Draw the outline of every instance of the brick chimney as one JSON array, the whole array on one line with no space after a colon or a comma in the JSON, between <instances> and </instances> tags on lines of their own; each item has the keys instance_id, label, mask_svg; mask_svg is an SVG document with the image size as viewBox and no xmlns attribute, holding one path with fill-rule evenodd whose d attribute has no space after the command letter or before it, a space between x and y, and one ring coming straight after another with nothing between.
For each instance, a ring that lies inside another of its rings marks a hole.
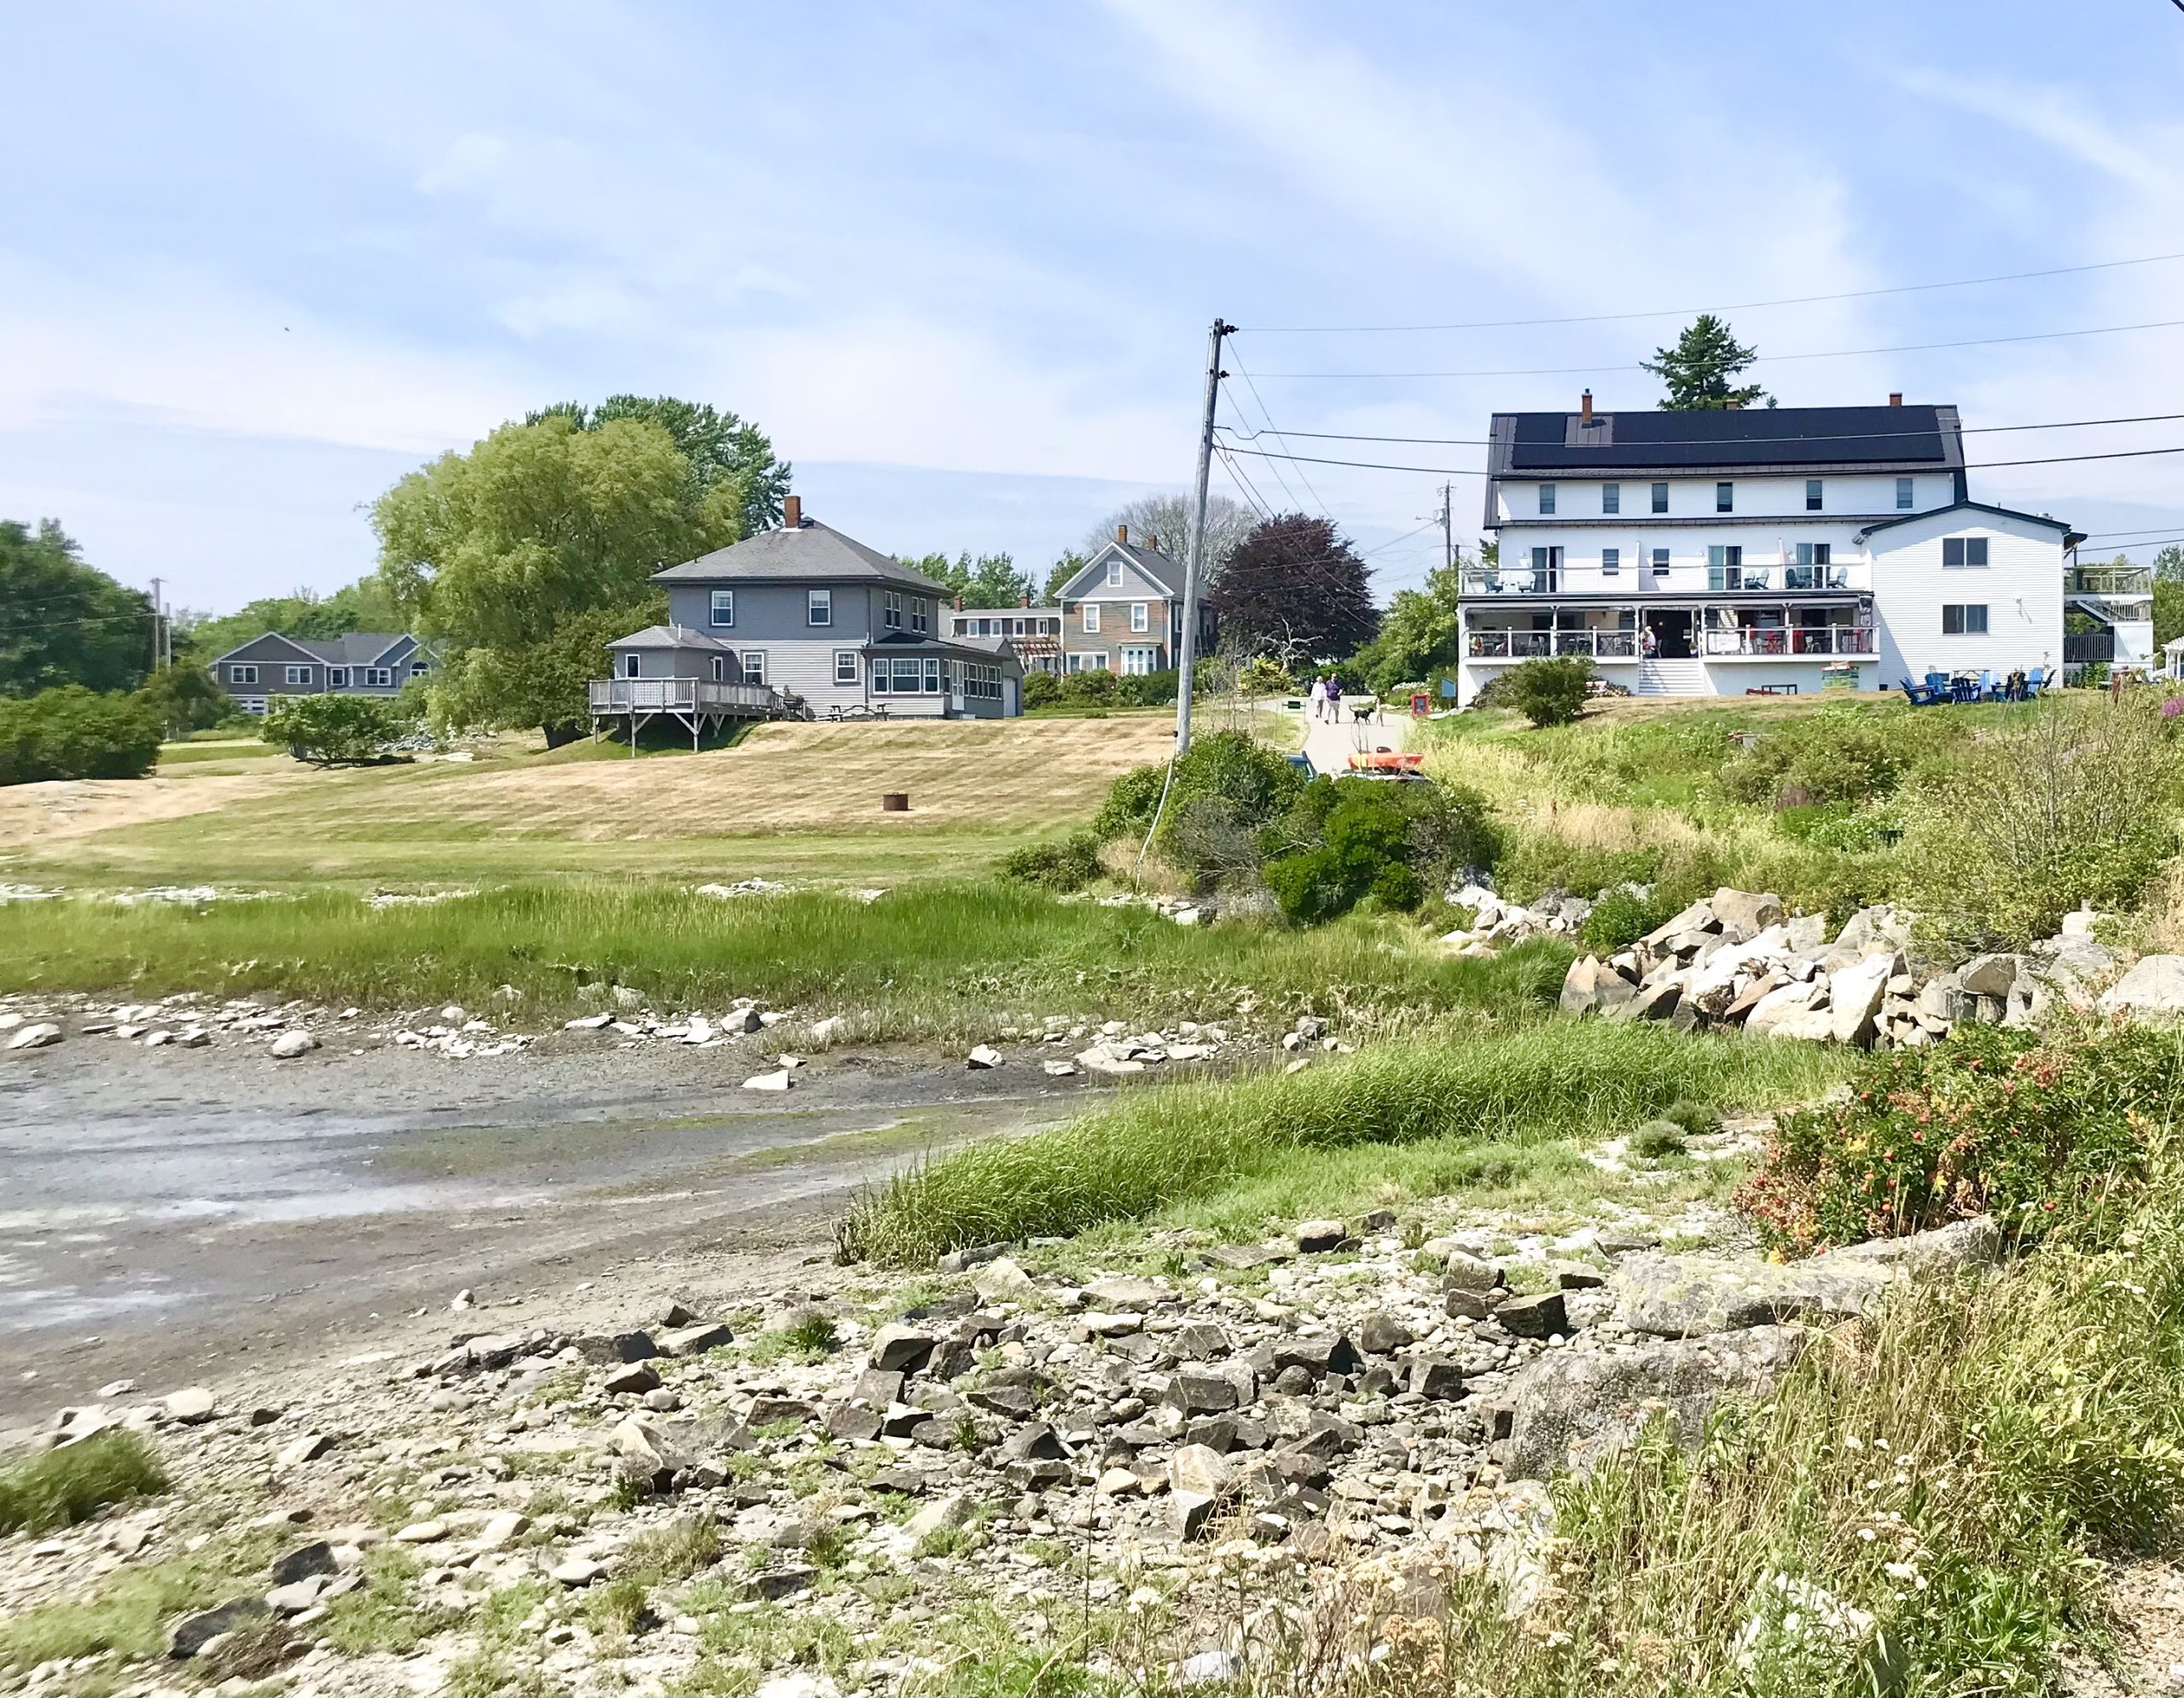
<instances>
[{"instance_id":1,"label":"brick chimney","mask_svg":"<svg viewBox=\"0 0 2184 1698\"><path fill-rule=\"evenodd\" d=\"M960 612L963 610L964 603L964 596L961 594L956 594L953 599L953 607L955 611Z\"/></svg>"},{"instance_id":2,"label":"brick chimney","mask_svg":"<svg viewBox=\"0 0 2184 1698\"><path fill-rule=\"evenodd\" d=\"M783 529L799 529L803 521L800 497L792 494L784 497Z\"/></svg>"},{"instance_id":3,"label":"brick chimney","mask_svg":"<svg viewBox=\"0 0 2184 1698\"><path fill-rule=\"evenodd\" d=\"M1118 544L1127 545L1129 539L1128 527L1126 524L1118 524L1116 527L1116 540Z\"/></svg>"},{"instance_id":4,"label":"brick chimney","mask_svg":"<svg viewBox=\"0 0 2184 1698\"><path fill-rule=\"evenodd\" d=\"M1892 407L1901 407L1902 404L1902 395L1901 392L1891 392L1888 398L1888 404Z\"/></svg>"},{"instance_id":5,"label":"brick chimney","mask_svg":"<svg viewBox=\"0 0 2184 1698\"><path fill-rule=\"evenodd\" d=\"M1157 534L1148 534L1145 544L1148 550L1156 554L1159 552L1159 539Z\"/></svg>"},{"instance_id":6,"label":"brick chimney","mask_svg":"<svg viewBox=\"0 0 2184 1698\"><path fill-rule=\"evenodd\" d=\"M1582 393L1581 401L1580 426L1589 427L1594 422L1594 410L1592 392L1588 388Z\"/></svg>"},{"instance_id":7,"label":"brick chimney","mask_svg":"<svg viewBox=\"0 0 2184 1698\"><path fill-rule=\"evenodd\" d=\"M1031 599L1030 595L1028 591L1021 593L1019 600L1019 606L1028 609L1031 605Z\"/></svg>"}]
</instances>

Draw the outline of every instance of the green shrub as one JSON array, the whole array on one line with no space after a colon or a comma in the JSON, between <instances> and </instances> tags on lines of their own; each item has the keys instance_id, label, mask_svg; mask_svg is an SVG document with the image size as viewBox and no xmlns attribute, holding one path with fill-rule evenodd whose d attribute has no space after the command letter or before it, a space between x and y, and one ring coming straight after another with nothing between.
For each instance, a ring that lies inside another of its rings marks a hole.
<instances>
[{"instance_id":1,"label":"green shrub","mask_svg":"<svg viewBox=\"0 0 2184 1698\"><path fill-rule=\"evenodd\" d=\"M1629 946L1666 922L1681 910L1653 893L1641 894L1626 885L1605 891L1596 900L1579 930L1580 942L1596 953L1612 953Z\"/></svg>"},{"instance_id":2,"label":"green shrub","mask_svg":"<svg viewBox=\"0 0 2184 1698\"><path fill-rule=\"evenodd\" d=\"M1220 731L1198 737L1176 762L1158 844L1163 856L1201 888L1229 881L1257 858L1248 837L1274 819L1303 791L1307 781L1284 755L1242 731ZM1157 765L1136 768L1117 778L1092 827L1101 838L1141 834L1152 823L1169 769Z\"/></svg>"},{"instance_id":3,"label":"green shrub","mask_svg":"<svg viewBox=\"0 0 2184 1698\"><path fill-rule=\"evenodd\" d=\"M1319 923L1348 910L1369 895L1383 906L1408 911L1456 872L1491 864L1501 846L1484 797L1463 787L1323 776L1312 782L1264 838L1270 857L1264 869L1265 881L1286 914L1302 923Z\"/></svg>"},{"instance_id":4,"label":"green shrub","mask_svg":"<svg viewBox=\"0 0 2184 1698\"><path fill-rule=\"evenodd\" d=\"M1057 698L1061 702L1074 705L1113 704L1120 698L1121 679L1114 673L1102 668L1065 674L1060 680Z\"/></svg>"},{"instance_id":5,"label":"green shrub","mask_svg":"<svg viewBox=\"0 0 2184 1698\"><path fill-rule=\"evenodd\" d=\"M1295 682L1278 662L1268 656L1257 656L1245 664L1239 673L1238 689L1247 695L1287 695L1295 692Z\"/></svg>"},{"instance_id":6,"label":"green shrub","mask_svg":"<svg viewBox=\"0 0 2184 1698\"><path fill-rule=\"evenodd\" d=\"M1784 1116L1759 1168L1740 1195L1770 1244L1797 1252L1918 1230L1982 1213L1995 1213L2013 1230L2032 1236L2108 1209L2118 1191L2130 1190L2146 1162L2148 1130L2184 1108L2184 1035L2140 1027L2065 1031L2047 1042L2022 1029L1965 1024L1943 1044L1885 1053L1867 1063L1848 1101Z\"/></svg>"},{"instance_id":7,"label":"green shrub","mask_svg":"<svg viewBox=\"0 0 2184 1698\"><path fill-rule=\"evenodd\" d=\"M78 1524L107 1505L166 1491L169 1482L150 1446L136 1434L111 1431L62 1448L44 1451L0 1470L0 1535L18 1532L44 1532Z\"/></svg>"},{"instance_id":8,"label":"green shrub","mask_svg":"<svg viewBox=\"0 0 2184 1698\"><path fill-rule=\"evenodd\" d=\"M330 694L276 698L261 733L266 741L284 747L296 759L320 765L363 763L378 757L391 744L415 730L416 722L401 702L388 699Z\"/></svg>"},{"instance_id":9,"label":"green shrub","mask_svg":"<svg viewBox=\"0 0 2184 1698\"><path fill-rule=\"evenodd\" d=\"M1502 695L1507 706L1514 708L1536 727L1561 725L1576 719L1583 712L1594 676L1593 662L1582 657L1566 656L1528 660L1509 671Z\"/></svg>"},{"instance_id":10,"label":"green shrub","mask_svg":"<svg viewBox=\"0 0 2184 1698\"><path fill-rule=\"evenodd\" d=\"M1144 674L1128 674L1122 677L1115 690L1115 698L1122 706L1155 707L1173 704L1176 701L1179 675L1176 669L1170 669Z\"/></svg>"},{"instance_id":11,"label":"green shrub","mask_svg":"<svg viewBox=\"0 0 2184 1698\"><path fill-rule=\"evenodd\" d=\"M2134 901L2178 845L2173 814L2181 787L2174 723L2163 720L2157 695L2134 691L2117 703L2054 701L1976 739L1929 780L1913 800L1902 853L1905 895L1943 931L1971 943L1994 939L2023 945L2054 932L2064 915L2084 903L2109 907Z\"/></svg>"},{"instance_id":12,"label":"green shrub","mask_svg":"<svg viewBox=\"0 0 2184 1698\"><path fill-rule=\"evenodd\" d=\"M1060 688L1060 680L1051 672L1036 670L1026 672L1022 683L1021 701L1023 707L1027 710L1048 705L1059 699Z\"/></svg>"},{"instance_id":13,"label":"green shrub","mask_svg":"<svg viewBox=\"0 0 2184 1698\"><path fill-rule=\"evenodd\" d=\"M1600 850L1581 846L1551 832L1526 832L1512 836L1503 854L1494 864L1498 891L1506 899L1526 904L1548 890L1559 888L1587 897L1627 884L1654 885L1661 879L1664 854L1656 846L1624 850Z\"/></svg>"},{"instance_id":14,"label":"green shrub","mask_svg":"<svg viewBox=\"0 0 2184 1698\"><path fill-rule=\"evenodd\" d=\"M1751 745L1722 767L1722 791L1734 800L1771 807L1826 803L1860 804L1891 796L1923 747L1933 741L1923 722L1906 715L1892 719L1878 717L1869 709L1839 704L1806 718L1786 720L1758 734ZM1934 724L1954 731L1954 723L1936 718Z\"/></svg>"},{"instance_id":15,"label":"green shrub","mask_svg":"<svg viewBox=\"0 0 2184 1698\"><path fill-rule=\"evenodd\" d=\"M0 784L71 779L142 777L154 767L165 730L158 708L141 695L96 694L79 685L67 685L22 699L0 699Z\"/></svg>"},{"instance_id":16,"label":"green shrub","mask_svg":"<svg viewBox=\"0 0 2184 1698\"><path fill-rule=\"evenodd\" d=\"M1629 1145L1632 1153L1644 1159L1654 1160L1686 1152L1687 1140L1684 1128L1672 1120L1664 1118L1645 1122L1632 1133Z\"/></svg>"},{"instance_id":17,"label":"green shrub","mask_svg":"<svg viewBox=\"0 0 2184 1698\"><path fill-rule=\"evenodd\" d=\"M1011 852L999 863L1000 875L1018 882L1058 892L1078 891L1101 875L1100 839L1089 832L1080 832L1058 842L1033 845Z\"/></svg>"}]
</instances>

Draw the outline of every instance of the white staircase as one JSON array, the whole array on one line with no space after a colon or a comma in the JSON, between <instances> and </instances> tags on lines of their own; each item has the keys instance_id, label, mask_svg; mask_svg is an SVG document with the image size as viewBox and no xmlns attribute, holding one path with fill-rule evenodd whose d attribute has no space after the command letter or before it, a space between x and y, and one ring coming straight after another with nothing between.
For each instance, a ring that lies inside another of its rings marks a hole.
<instances>
[{"instance_id":1,"label":"white staircase","mask_svg":"<svg viewBox=\"0 0 2184 1698\"><path fill-rule=\"evenodd\" d=\"M1640 695L1695 696L1712 694L1704 660L1698 659L1678 660L1648 657L1641 659L1635 693Z\"/></svg>"}]
</instances>

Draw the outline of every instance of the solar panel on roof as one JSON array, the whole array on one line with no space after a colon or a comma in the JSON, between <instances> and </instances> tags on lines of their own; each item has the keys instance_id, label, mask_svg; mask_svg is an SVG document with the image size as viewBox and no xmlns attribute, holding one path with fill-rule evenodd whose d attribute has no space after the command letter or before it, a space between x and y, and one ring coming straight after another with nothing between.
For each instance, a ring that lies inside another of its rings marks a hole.
<instances>
[{"instance_id":1,"label":"solar panel on roof","mask_svg":"<svg viewBox=\"0 0 2184 1698\"><path fill-rule=\"evenodd\" d=\"M1602 443L1572 443L1571 415L1561 412L1515 414L1508 468L1514 471L1850 463L1943 462L1949 459L1949 437L1933 405L1760 409L1676 412L1648 410L1597 414Z\"/></svg>"}]
</instances>

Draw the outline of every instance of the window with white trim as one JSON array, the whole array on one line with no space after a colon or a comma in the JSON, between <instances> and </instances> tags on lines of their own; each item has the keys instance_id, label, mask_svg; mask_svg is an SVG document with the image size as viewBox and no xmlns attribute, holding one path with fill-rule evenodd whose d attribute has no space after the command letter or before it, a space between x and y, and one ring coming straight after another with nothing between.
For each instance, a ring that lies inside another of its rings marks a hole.
<instances>
[{"instance_id":1,"label":"window with white trim","mask_svg":"<svg viewBox=\"0 0 2184 1698\"><path fill-rule=\"evenodd\" d=\"M1130 604L1130 630L1134 632L1142 633L1149 631L1149 611L1147 603L1136 602Z\"/></svg>"},{"instance_id":2,"label":"window with white trim","mask_svg":"<svg viewBox=\"0 0 2184 1698\"><path fill-rule=\"evenodd\" d=\"M1910 510L1914 505L1914 480L1909 477L1900 477L1896 480L1895 507L1899 510Z\"/></svg>"},{"instance_id":3,"label":"window with white trim","mask_svg":"<svg viewBox=\"0 0 2184 1698\"><path fill-rule=\"evenodd\" d=\"M899 592L891 590L884 593L883 622L886 629L898 630L903 626L902 597Z\"/></svg>"},{"instance_id":4,"label":"window with white trim","mask_svg":"<svg viewBox=\"0 0 2184 1698\"><path fill-rule=\"evenodd\" d=\"M413 662L410 668L410 673L412 677L424 677L429 673L429 665L424 662Z\"/></svg>"},{"instance_id":5,"label":"window with white trim","mask_svg":"<svg viewBox=\"0 0 2184 1698\"><path fill-rule=\"evenodd\" d=\"M1557 486L1552 483L1542 483L1538 487L1538 499L1537 512L1542 515L1554 515L1557 509Z\"/></svg>"},{"instance_id":6,"label":"window with white trim","mask_svg":"<svg viewBox=\"0 0 2184 1698\"><path fill-rule=\"evenodd\" d=\"M1734 482L1723 480L1716 483L1716 513L1729 513L1734 511Z\"/></svg>"},{"instance_id":7,"label":"window with white trim","mask_svg":"<svg viewBox=\"0 0 2184 1698\"><path fill-rule=\"evenodd\" d=\"M924 692L930 694L944 694L944 682L943 665L940 657L926 657L922 660Z\"/></svg>"},{"instance_id":8,"label":"window with white trim","mask_svg":"<svg viewBox=\"0 0 2184 1698\"><path fill-rule=\"evenodd\" d=\"M727 628L735 625L735 592L729 589L715 589L711 592L709 605L709 622L713 627Z\"/></svg>"},{"instance_id":9,"label":"window with white trim","mask_svg":"<svg viewBox=\"0 0 2184 1698\"><path fill-rule=\"evenodd\" d=\"M726 656L717 654L710 657L711 675L712 681L718 683L726 681Z\"/></svg>"},{"instance_id":10,"label":"window with white trim","mask_svg":"<svg viewBox=\"0 0 2184 1698\"><path fill-rule=\"evenodd\" d=\"M1620 551L1618 548L1604 547L1601 553L1600 571L1603 576L1619 576L1620 562Z\"/></svg>"},{"instance_id":11,"label":"window with white trim","mask_svg":"<svg viewBox=\"0 0 2184 1698\"><path fill-rule=\"evenodd\" d=\"M831 625L831 588L815 588L807 590L807 626L823 627Z\"/></svg>"},{"instance_id":12,"label":"window with white trim","mask_svg":"<svg viewBox=\"0 0 2184 1698\"><path fill-rule=\"evenodd\" d=\"M307 665L289 665L285 667L284 683L291 686L308 686L311 681L311 668Z\"/></svg>"},{"instance_id":13,"label":"window with white trim","mask_svg":"<svg viewBox=\"0 0 2184 1698\"><path fill-rule=\"evenodd\" d=\"M1989 609L1987 604L1943 604L1942 610L1943 635L1985 635L1989 629Z\"/></svg>"},{"instance_id":14,"label":"window with white trim","mask_svg":"<svg viewBox=\"0 0 2184 1698\"><path fill-rule=\"evenodd\" d=\"M363 669L365 686L369 688L392 688L394 683L392 668L369 667Z\"/></svg>"},{"instance_id":15,"label":"window with white trim","mask_svg":"<svg viewBox=\"0 0 2184 1698\"><path fill-rule=\"evenodd\" d=\"M1800 543L1794 545L1793 561L1785 570L1785 588L1790 590L1809 590L1826 588L1832 559L1832 544Z\"/></svg>"},{"instance_id":16,"label":"window with white trim","mask_svg":"<svg viewBox=\"0 0 2184 1698\"><path fill-rule=\"evenodd\" d=\"M742 682L747 684L763 686L767 683L767 655L764 650L750 649L741 652Z\"/></svg>"},{"instance_id":17,"label":"window with white trim","mask_svg":"<svg viewBox=\"0 0 2184 1698\"><path fill-rule=\"evenodd\" d=\"M858 652L851 648L834 651L834 681L840 685L855 685L859 680Z\"/></svg>"},{"instance_id":18,"label":"window with white trim","mask_svg":"<svg viewBox=\"0 0 2184 1698\"><path fill-rule=\"evenodd\" d=\"M1107 565L1107 583L1109 587L1119 587L1123 581L1123 563L1118 560L1110 560Z\"/></svg>"},{"instance_id":19,"label":"window with white trim","mask_svg":"<svg viewBox=\"0 0 2184 1698\"><path fill-rule=\"evenodd\" d=\"M624 656L624 677L628 679L636 679L640 677L641 666L641 659L638 654L632 652Z\"/></svg>"},{"instance_id":20,"label":"window with white trim","mask_svg":"<svg viewBox=\"0 0 2184 1698\"><path fill-rule=\"evenodd\" d=\"M350 673L347 667L330 667L328 675L328 685L330 689L340 689L348 688Z\"/></svg>"},{"instance_id":21,"label":"window with white trim","mask_svg":"<svg viewBox=\"0 0 2184 1698\"><path fill-rule=\"evenodd\" d=\"M258 668L256 665L230 664L227 668L229 683L256 685L258 682Z\"/></svg>"},{"instance_id":22,"label":"window with white trim","mask_svg":"<svg viewBox=\"0 0 2184 1698\"><path fill-rule=\"evenodd\" d=\"M1822 510L1824 503L1824 483L1822 480L1815 478L1806 480L1804 507L1807 511L1817 512Z\"/></svg>"},{"instance_id":23,"label":"window with white trim","mask_svg":"<svg viewBox=\"0 0 2184 1698\"><path fill-rule=\"evenodd\" d=\"M1651 511L1655 514L1667 514L1670 508L1670 486L1665 482L1656 482L1651 485Z\"/></svg>"},{"instance_id":24,"label":"window with white trim","mask_svg":"<svg viewBox=\"0 0 2184 1698\"><path fill-rule=\"evenodd\" d=\"M1989 563L1989 539L1983 536L1943 538L1943 565L1944 568L1985 568Z\"/></svg>"},{"instance_id":25,"label":"window with white trim","mask_svg":"<svg viewBox=\"0 0 2184 1698\"><path fill-rule=\"evenodd\" d=\"M1621 490L1619 484L1610 483L1601 486L1601 511L1604 515L1619 515Z\"/></svg>"},{"instance_id":26,"label":"window with white trim","mask_svg":"<svg viewBox=\"0 0 2184 1698\"><path fill-rule=\"evenodd\" d=\"M1670 551L1666 548L1656 548L1652 552L1651 566L1653 577L1658 580L1667 579L1670 570Z\"/></svg>"},{"instance_id":27,"label":"window with white trim","mask_svg":"<svg viewBox=\"0 0 2184 1698\"><path fill-rule=\"evenodd\" d=\"M1096 633L1101 630L1099 604L1088 602L1082 606L1082 630L1088 633Z\"/></svg>"}]
</instances>

